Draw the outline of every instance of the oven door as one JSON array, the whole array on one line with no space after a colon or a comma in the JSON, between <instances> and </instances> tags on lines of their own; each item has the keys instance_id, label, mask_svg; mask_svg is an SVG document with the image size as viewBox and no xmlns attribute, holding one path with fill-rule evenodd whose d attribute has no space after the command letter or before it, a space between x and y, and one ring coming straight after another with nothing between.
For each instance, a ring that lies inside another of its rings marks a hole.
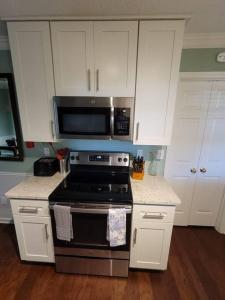
<instances>
[{"instance_id":1,"label":"oven door","mask_svg":"<svg viewBox=\"0 0 225 300\"><path fill-rule=\"evenodd\" d=\"M113 109L112 104L109 98L105 98L97 99L85 97L55 97L55 113L57 134L58 138L72 138L111 139L112 135L113 127Z\"/></svg>"},{"instance_id":2,"label":"oven door","mask_svg":"<svg viewBox=\"0 0 225 300\"><path fill-rule=\"evenodd\" d=\"M132 206L126 206L126 244L121 246L114 247L110 247L109 241L107 239L107 219L109 206L100 205L98 206L87 205L77 206L72 206L71 209L73 227L74 239L69 242L57 239L55 221L53 209L53 205L50 205L51 219L52 223L53 235L54 247L65 247L82 248L95 249L117 251L129 251L130 247L131 216L132 210ZM121 208L121 206L113 206L113 207Z\"/></svg>"}]
</instances>

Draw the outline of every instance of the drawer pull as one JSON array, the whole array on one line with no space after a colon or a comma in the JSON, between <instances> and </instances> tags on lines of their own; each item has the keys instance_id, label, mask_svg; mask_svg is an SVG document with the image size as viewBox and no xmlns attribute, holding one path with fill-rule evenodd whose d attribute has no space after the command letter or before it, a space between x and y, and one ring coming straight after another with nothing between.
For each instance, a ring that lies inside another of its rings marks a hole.
<instances>
[{"instance_id":1,"label":"drawer pull","mask_svg":"<svg viewBox=\"0 0 225 300\"><path fill-rule=\"evenodd\" d=\"M143 219L162 219L167 216L166 215L165 213L154 213L156 214L152 213L146 213L143 215Z\"/></svg>"},{"instance_id":2,"label":"drawer pull","mask_svg":"<svg viewBox=\"0 0 225 300\"><path fill-rule=\"evenodd\" d=\"M20 208L19 211L19 213L26 213L37 214L38 212L38 208Z\"/></svg>"}]
</instances>

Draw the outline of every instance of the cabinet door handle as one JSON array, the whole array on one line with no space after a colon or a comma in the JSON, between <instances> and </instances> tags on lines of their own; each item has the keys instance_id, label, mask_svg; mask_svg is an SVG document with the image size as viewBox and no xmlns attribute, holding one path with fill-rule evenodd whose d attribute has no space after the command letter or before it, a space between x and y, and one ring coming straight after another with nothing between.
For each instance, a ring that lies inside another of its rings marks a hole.
<instances>
[{"instance_id":1,"label":"cabinet door handle","mask_svg":"<svg viewBox=\"0 0 225 300\"><path fill-rule=\"evenodd\" d=\"M49 225L45 224L45 231L46 239L47 241L49 237L48 230L48 226Z\"/></svg>"},{"instance_id":2,"label":"cabinet door handle","mask_svg":"<svg viewBox=\"0 0 225 300\"><path fill-rule=\"evenodd\" d=\"M53 141L55 136L54 127L54 122L52 119L50 122L50 123L51 130Z\"/></svg>"},{"instance_id":3,"label":"cabinet door handle","mask_svg":"<svg viewBox=\"0 0 225 300\"><path fill-rule=\"evenodd\" d=\"M135 138L137 142L139 135L139 122L137 122L136 127L136 138Z\"/></svg>"},{"instance_id":4,"label":"cabinet door handle","mask_svg":"<svg viewBox=\"0 0 225 300\"><path fill-rule=\"evenodd\" d=\"M194 168L193 168L189 170L191 171L190 172L194 174L198 171Z\"/></svg>"},{"instance_id":5,"label":"cabinet door handle","mask_svg":"<svg viewBox=\"0 0 225 300\"><path fill-rule=\"evenodd\" d=\"M208 171L204 168L200 168L200 172L202 173L206 173Z\"/></svg>"},{"instance_id":6,"label":"cabinet door handle","mask_svg":"<svg viewBox=\"0 0 225 300\"><path fill-rule=\"evenodd\" d=\"M96 72L96 90L99 91L99 69L97 69Z\"/></svg>"},{"instance_id":7,"label":"cabinet door handle","mask_svg":"<svg viewBox=\"0 0 225 300\"><path fill-rule=\"evenodd\" d=\"M87 72L88 74L88 90L91 91L91 72L89 68Z\"/></svg>"},{"instance_id":8,"label":"cabinet door handle","mask_svg":"<svg viewBox=\"0 0 225 300\"><path fill-rule=\"evenodd\" d=\"M134 229L133 238L133 247L136 243L137 235L137 228Z\"/></svg>"},{"instance_id":9,"label":"cabinet door handle","mask_svg":"<svg viewBox=\"0 0 225 300\"><path fill-rule=\"evenodd\" d=\"M19 213L26 213L37 214L38 212L38 208L27 208L23 207L19 209Z\"/></svg>"},{"instance_id":10,"label":"cabinet door handle","mask_svg":"<svg viewBox=\"0 0 225 300\"><path fill-rule=\"evenodd\" d=\"M143 215L143 219L162 219L167 216L166 215L165 213L146 213Z\"/></svg>"}]
</instances>

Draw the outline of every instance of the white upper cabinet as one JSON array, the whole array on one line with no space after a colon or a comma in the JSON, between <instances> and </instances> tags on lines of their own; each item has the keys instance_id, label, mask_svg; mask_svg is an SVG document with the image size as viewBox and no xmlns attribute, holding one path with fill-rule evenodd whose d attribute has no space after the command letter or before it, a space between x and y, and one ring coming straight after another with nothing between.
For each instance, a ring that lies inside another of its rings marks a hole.
<instances>
[{"instance_id":1,"label":"white upper cabinet","mask_svg":"<svg viewBox=\"0 0 225 300\"><path fill-rule=\"evenodd\" d=\"M61 96L88 96L94 94L94 78L93 41L93 26L92 22L78 22L68 21L66 22L60 21L58 22L51 22L52 47L53 53L54 73L55 77L56 95Z\"/></svg>"},{"instance_id":2,"label":"white upper cabinet","mask_svg":"<svg viewBox=\"0 0 225 300\"><path fill-rule=\"evenodd\" d=\"M138 23L135 21L103 21L94 23L94 41L95 63L95 91L96 96L119 96L134 97L135 93L136 60L137 50L137 41Z\"/></svg>"},{"instance_id":3,"label":"white upper cabinet","mask_svg":"<svg viewBox=\"0 0 225 300\"><path fill-rule=\"evenodd\" d=\"M49 22L8 22L8 27L9 39L14 71L20 116L24 141L32 141L47 142L54 141L53 124L53 119L52 98L54 95L54 82L52 61Z\"/></svg>"},{"instance_id":4,"label":"white upper cabinet","mask_svg":"<svg viewBox=\"0 0 225 300\"><path fill-rule=\"evenodd\" d=\"M138 144L165 145L170 143L174 112L180 62L183 38L184 25L184 21L141 21L139 31L139 42L138 51L137 74L136 99L134 136L133 143Z\"/></svg>"},{"instance_id":5,"label":"white upper cabinet","mask_svg":"<svg viewBox=\"0 0 225 300\"><path fill-rule=\"evenodd\" d=\"M55 77L56 95L61 96L130 96L134 97L135 93L136 59L138 22L134 21L112 21L92 22L84 21L80 22L76 21L62 21L58 22L51 22L52 44L54 68Z\"/></svg>"}]
</instances>

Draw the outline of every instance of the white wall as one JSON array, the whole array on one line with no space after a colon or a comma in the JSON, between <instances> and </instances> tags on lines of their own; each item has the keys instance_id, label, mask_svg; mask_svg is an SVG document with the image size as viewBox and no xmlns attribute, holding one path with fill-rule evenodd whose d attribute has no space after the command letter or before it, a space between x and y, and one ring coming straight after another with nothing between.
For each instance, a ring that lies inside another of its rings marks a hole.
<instances>
[{"instance_id":1,"label":"white wall","mask_svg":"<svg viewBox=\"0 0 225 300\"><path fill-rule=\"evenodd\" d=\"M12 218L12 215L9 200L5 198L4 194L10 189L17 184L23 180L27 175L28 174L20 173L5 173L1 172L0 175L0 223L7 223L11 222Z\"/></svg>"}]
</instances>

